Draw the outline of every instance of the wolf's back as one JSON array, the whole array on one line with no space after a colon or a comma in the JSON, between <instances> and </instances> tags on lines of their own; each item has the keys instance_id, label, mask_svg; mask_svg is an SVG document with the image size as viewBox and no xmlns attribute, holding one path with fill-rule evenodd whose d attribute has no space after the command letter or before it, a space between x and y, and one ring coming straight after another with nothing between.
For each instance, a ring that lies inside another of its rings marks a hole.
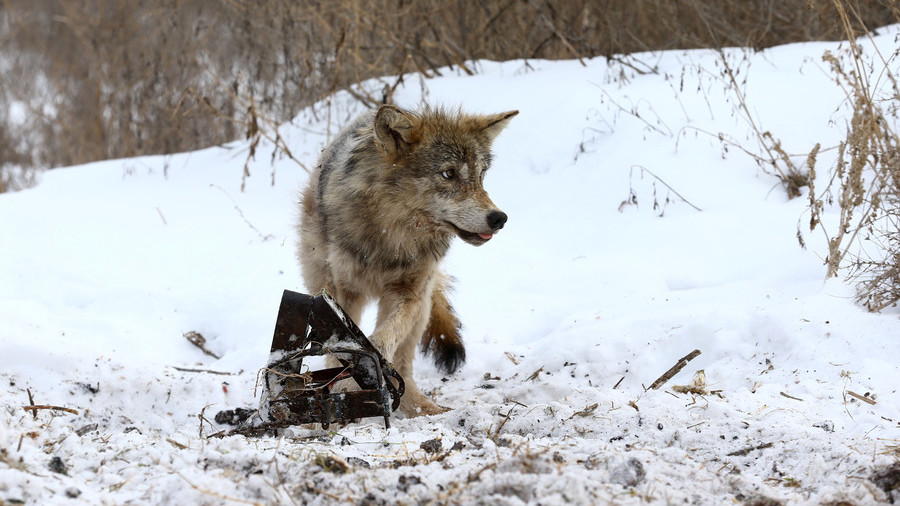
<instances>
[{"instance_id":1,"label":"wolf's back","mask_svg":"<svg viewBox=\"0 0 900 506\"><path fill-rule=\"evenodd\" d=\"M361 158L375 158L378 154L371 139L375 111L367 111L338 133L334 139L321 154L316 170L311 177L316 179L319 186L319 200L328 188L333 175L350 173L354 168L366 168L358 167Z\"/></svg>"}]
</instances>

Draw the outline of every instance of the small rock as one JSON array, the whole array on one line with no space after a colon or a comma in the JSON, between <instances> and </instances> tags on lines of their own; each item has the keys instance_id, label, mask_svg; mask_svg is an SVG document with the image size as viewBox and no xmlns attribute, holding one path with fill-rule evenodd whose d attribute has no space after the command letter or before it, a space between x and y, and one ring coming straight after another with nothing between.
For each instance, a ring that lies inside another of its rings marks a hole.
<instances>
[{"instance_id":1,"label":"small rock","mask_svg":"<svg viewBox=\"0 0 900 506\"><path fill-rule=\"evenodd\" d=\"M349 466L344 462L341 459L325 455L318 455L314 461L314 463L326 471L336 474L346 474L349 470Z\"/></svg>"},{"instance_id":2,"label":"small rock","mask_svg":"<svg viewBox=\"0 0 900 506\"><path fill-rule=\"evenodd\" d=\"M78 383L78 385L83 388L86 392L93 394L97 394L100 390L100 388L99 381L96 386L90 384L85 382Z\"/></svg>"},{"instance_id":3,"label":"small rock","mask_svg":"<svg viewBox=\"0 0 900 506\"><path fill-rule=\"evenodd\" d=\"M894 464L887 466L880 467L875 469L870 479L874 483L886 493L889 502L894 503L900 500L900 462L895 462Z\"/></svg>"},{"instance_id":4,"label":"small rock","mask_svg":"<svg viewBox=\"0 0 900 506\"><path fill-rule=\"evenodd\" d=\"M752 495L743 499L743 506L784 506L784 503L778 500L770 498L765 496L759 495Z\"/></svg>"},{"instance_id":5,"label":"small rock","mask_svg":"<svg viewBox=\"0 0 900 506\"><path fill-rule=\"evenodd\" d=\"M89 432L96 431L98 427L98 423L92 423L81 427L75 431L78 436L83 436Z\"/></svg>"},{"instance_id":6,"label":"small rock","mask_svg":"<svg viewBox=\"0 0 900 506\"><path fill-rule=\"evenodd\" d=\"M408 492L409 487L413 485L421 484L422 483L420 478L414 475L401 475L398 479L398 489L405 493Z\"/></svg>"},{"instance_id":7,"label":"small rock","mask_svg":"<svg viewBox=\"0 0 900 506\"><path fill-rule=\"evenodd\" d=\"M360 458L351 456L346 458L346 463L353 466L358 468L369 469L371 468L371 464L365 460Z\"/></svg>"},{"instance_id":8,"label":"small rock","mask_svg":"<svg viewBox=\"0 0 900 506\"><path fill-rule=\"evenodd\" d=\"M440 439L435 438L431 440L425 441L420 444L420 448L424 450L427 454L434 454L439 452L442 448L442 444Z\"/></svg>"},{"instance_id":9,"label":"small rock","mask_svg":"<svg viewBox=\"0 0 900 506\"><path fill-rule=\"evenodd\" d=\"M386 500L376 497L374 493L370 492L360 500L358 504L360 506L383 506L387 504Z\"/></svg>"},{"instance_id":10,"label":"small rock","mask_svg":"<svg viewBox=\"0 0 900 506\"><path fill-rule=\"evenodd\" d=\"M54 456L49 463L48 468L53 472L66 475L67 473L67 468L63 460L59 456Z\"/></svg>"},{"instance_id":11,"label":"small rock","mask_svg":"<svg viewBox=\"0 0 900 506\"><path fill-rule=\"evenodd\" d=\"M641 462L635 458L631 458L615 467L610 470L610 481L628 487L633 487L640 483L645 478L646 473Z\"/></svg>"}]
</instances>

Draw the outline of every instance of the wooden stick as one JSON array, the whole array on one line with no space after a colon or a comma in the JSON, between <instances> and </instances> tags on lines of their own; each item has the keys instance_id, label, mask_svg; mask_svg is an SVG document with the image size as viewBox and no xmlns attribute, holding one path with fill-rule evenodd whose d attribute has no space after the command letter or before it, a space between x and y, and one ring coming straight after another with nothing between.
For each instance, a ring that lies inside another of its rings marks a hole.
<instances>
[{"instance_id":1,"label":"wooden stick","mask_svg":"<svg viewBox=\"0 0 900 506\"><path fill-rule=\"evenodd\" d=\"M847 393L848 394L857 399L867 403L871 405L875 405L876 401L870 398L869 398L848 390Z\"/></svg>"},{"instance_id":2,"label":"wooden stick","mask_svg":"<svg viewBox=\"0 0 900 506\"><path fill-rule=\"evenodd\" d=\"M30 406L34 406L35 404L34 403L33 396L29 389L27 387L26 391L28 396ZM33 417L36 421L37 417L37 411L32 411Z\"/></svg>"},{"instance_id":3,"label":"wooden stick","mask_svg":"<svg viewBox=\"0 0 900 506\"><path fill-rule=\"evenodd\" d=\"M185 445L174 440L170 438L166 438L166 441L176 448L183 450L188 448L189 447Z\"/></svg>"},{"instance_id":4,"label":"wooden stick","mask_svg":"<svg viewBox=\"0 0 900 506\"><path fill-rule=\"evenodd\" d=\"M216 359L220 359L222 357L217 354L213 352L206 348L206 340L204 336L198 332L194 331L190 331L183 333L183 337L184 337L192 344L201 350L203 353Z\"/></svg>"},{"instance_id":5,"label":"wooden stick","mask_svg":"<svg viewBox=\"0 0 900 506\"><path fill-rule=\"evenodd\" d=\"M543 366L541 366L538 370L534 371L525 381L532 381L536 379L543 370Z\"/></svg>"},{"instance_id":6,"label":"wooden stick","mask_svg":"<svg viewBox=\"0 0 900 506\"><path fill-rule=\"evenodd\" d=\"M758 445L749 447L726 454L729 456L745 456L753 451L765 449L773 447L773 443L769 442Z\"/></svg>"},{"instance_id":7,"label":"wooden stick","mask_svg":"<svg viewBox=\"0 0 900 506\"><path fill-rule=\"evenodd\" d=\"M509 420L514 409L512 406L509 411L506 415L501 415L505 417L500 423L496 429L491 439L496 442L499 435L500 431L505 424ZM498 415L500 414L498 410Z\"/></svg>"},{"instance_id":8,"label":"wooden stick","mask_svg":"<svg viewBox=\"0 0 900 506\"><path fill-rule=\"evenodd\" d=\"M655 381L651 384L650 389L658 389L684 368L688 362L692 360L701 354L700 350L696 349L687 355L681 358L678 362Z\"/></svg>"},{"instance_id":9,"label":"wooden stick","mask_svg":"<svg viewBox=\"0 0 900 506\"><path fill-rule=\"evenodd\" d=\"M26 411L32 411L36 416L36 411L45 409L62 411L73 414L77 415L80 413L76 410L71 408L49 405L31 405L27 406L23 406Z\"/></svg>"},{"instance_id":10,"label":"wooden stick","mask_svg":"<svg viewBox=\"0 0 900 506\"><path fill-rule=\"evenodd\" d=\"M178 371L194 373L204 373L218 375L237 375L237 373L217 371L213 370L200 369L186 368L175 366L169 366Z\"/></svg>"},{"instance_id":11,"label":"wooden stick","mask_svg":"<svg viewBox=\"0 0 900 506\"><path fill-rule=\"evenodd\" d=\"M574 413L570 417L566 419L566 421L571 420L577 416L586 417L593 413L597 409L599 405L598 403L594 403L594 404L587 406L582 410Z\"/></svg>"}]
</instances>

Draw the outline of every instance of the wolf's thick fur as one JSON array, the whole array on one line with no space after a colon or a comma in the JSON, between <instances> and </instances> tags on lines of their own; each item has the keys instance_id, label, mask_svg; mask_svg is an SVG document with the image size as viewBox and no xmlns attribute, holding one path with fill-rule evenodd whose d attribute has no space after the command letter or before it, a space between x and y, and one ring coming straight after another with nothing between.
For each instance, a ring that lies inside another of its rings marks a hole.
<instances>
[{"instance_id":1,"label":"wolf's thick fur","mask_svg":"<svg viewBox=\"0 0 900 506\"><path fill-rule=\"evenodd\" d=\"M414 112L387 105L362 115L342 131L323 152L301 200L300 244L298 254L307 289L313 292L328 291L357 323L367 302L378 299L377 323L370 340L403 377L406 387L400 409L409 416L438 413L445 410L423 395L414 382L412 366L416 345L422 340L423 348L432 352L439 366L451 373L466 357L459 335L460 324L446 297L449 280L438 269L455 235L476 246L486 243L505 224L507 216L494 205L483 187L483 177L491 162L490 147L494 139L518 111L486 116L455 113L428 108Z\"/></svg>"}]
</instances>

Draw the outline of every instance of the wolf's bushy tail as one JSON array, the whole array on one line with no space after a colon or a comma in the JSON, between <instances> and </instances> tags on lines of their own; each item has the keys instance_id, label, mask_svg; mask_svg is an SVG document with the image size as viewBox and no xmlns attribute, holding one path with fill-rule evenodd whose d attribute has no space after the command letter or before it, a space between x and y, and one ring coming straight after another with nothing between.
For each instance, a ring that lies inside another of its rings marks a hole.
<instances>
[{"instance_id":1,"label":"wolf's bushy tail","mask_svg":"<svg viewBox=\"0 0 900 506\"><path fill-rule=\"evenodd\" d=\"M445 294L450 288L450 279L443 275L436 285L432 295L432 307L429 322L421 341L421 348L425 354L431 353L438 369L447 374L454 373L466 359L465 348L460 336L461 324Z\"/></svg>"}]
</instances>

